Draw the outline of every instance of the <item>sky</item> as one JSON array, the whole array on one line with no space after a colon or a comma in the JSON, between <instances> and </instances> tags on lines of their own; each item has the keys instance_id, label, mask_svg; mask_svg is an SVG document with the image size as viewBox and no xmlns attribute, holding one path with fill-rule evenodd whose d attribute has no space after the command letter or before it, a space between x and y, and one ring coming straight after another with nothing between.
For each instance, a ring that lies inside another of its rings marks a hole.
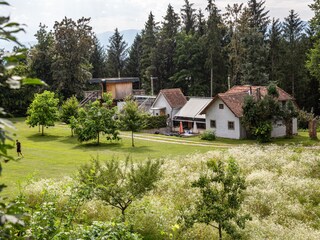
<instances>
[{"instance_id":1,"label":"sky","mask_svg":"<svg viewBox=\"0 0 320 240\"><path fill-rule=\"evenodd\" d=\"M184 0L7 0L11 6L7 7L1 6L0 11L0 16L6 16L10 15L12 21L26 24L25 28L26 33L18 35L19 41L35 41L34 35L39 28L39 24L43 23L52 29L55 21L60 21L66 16L75 20L83 17L91 17L90 25L93 27L93 31L97 33L112 31L116 28L120 30L135 29L142 29L148 17L150 10L155 15L156 21L161 22L164 15L165 15L168 4L171 3L175 11L180 13L180 9L184 4ZM290 9L294 9L299 15L302 20L307 21L314 15L308 6L314 0L266 0L266 10L269 10L269 16L282 19L288 15ZM247 3L247 0L215 0L218 7L223 13L225 8L228 4L232 5L235 3ZM207 4L207 0L189 0L189 2L194 3L194 8L204 10Z\"/></svg>"}]
</instances>

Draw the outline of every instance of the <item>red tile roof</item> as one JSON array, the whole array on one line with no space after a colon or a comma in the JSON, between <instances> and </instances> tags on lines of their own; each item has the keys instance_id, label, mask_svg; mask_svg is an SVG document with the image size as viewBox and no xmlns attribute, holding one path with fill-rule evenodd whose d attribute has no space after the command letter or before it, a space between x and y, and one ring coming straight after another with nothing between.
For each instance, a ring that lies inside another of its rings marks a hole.
<instances>
[{"instance_id":1,"label":"red tile roof","mask_svg":"<svg viewBox=\"0 0 320 240\"><path fill-rule=\"evenodd\" d=\"M225 94L234 93L246 92L249 93L251 86L252 92L253 96L257 96L257 90L260 89L260 92L262 97L267 95L268 91L268 87L266 86L253 86L246 85L242 86L235 86L226 92L225 93ZM281 101L294 100L294 98L289 94L282 89L278 87L277 86L277 90L279 94L278 100Z\"/></svg>"},{"instance_id":2,"label":"red tile roof","mask_svg":"<svg viewBox=\"0 0 320 240\"><path fill-rule=\"evenodd\" d=\"M224 93L221 93L215 96L210 104L201 112L202 114L206 112L209 107L218 99L221 99L235 115L236 116L240 118L243 114L243 110L242 108L244 101L245 97L249 95L250 91L250 86L235 86L231 88L231 89ZM251 86L252 95L256 98L258 98L258 94L260 90L261 97L266 96L268 91L266 86ZM283 90L277 86L277 90L279 94L278 101L281 101L294 100L294 98Z\"/></svg>"},{"instance_id":3,"label":"red tile roof","mask_svg":"<svg viewBox=\"0 0 320 240\"><path fill-rule=\"evenodd\" d=\"M180 88L176 88L174 89L164 89L160 91L160 94L164 94L163 95L169 104L172 108L180 108L184 106L187 102L187 100L183 93L182 92Z\"/></svg>"}]
</instances>

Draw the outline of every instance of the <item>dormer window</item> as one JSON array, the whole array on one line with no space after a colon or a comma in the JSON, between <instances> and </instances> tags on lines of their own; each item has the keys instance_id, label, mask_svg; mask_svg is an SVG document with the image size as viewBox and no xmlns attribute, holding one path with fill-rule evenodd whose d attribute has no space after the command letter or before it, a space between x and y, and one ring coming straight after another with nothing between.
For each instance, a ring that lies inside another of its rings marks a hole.
<instances>
[{"instance_id":1,"label":"dormer window","mask_svg":"<svg viewBox=\"0 0 320 240\"><path fill-rule=\"evenodd\" d=\"M219 109L224 109L224 104L219 104Z\"/></svg>"}]
</instances>

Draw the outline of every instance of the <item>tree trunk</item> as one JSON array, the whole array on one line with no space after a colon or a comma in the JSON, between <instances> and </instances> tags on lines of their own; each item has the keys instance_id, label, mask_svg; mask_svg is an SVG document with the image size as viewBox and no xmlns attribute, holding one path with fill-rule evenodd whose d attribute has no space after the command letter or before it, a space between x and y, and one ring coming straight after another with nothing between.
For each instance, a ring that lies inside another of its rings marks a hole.
<instances>
[{"instance_id":1,"label":"tree trunk","mask_svg":"<svg viewBox=\"0 0 320 240\"><path fill-rule=\"evenodd\" d=\"M132 147L134 147L134 139L133 130L132 133Z\"/></svg>"},{"instance_id":2,"label":"tree trunk","mask_svg":"<svg viewBox=\"0 0 320 240\"><path fill-rule=\"evenodd\" d=\"M99 146L99 131L97 134L97 143Z\"/></svg>"},{"instance_id":3,"label":"tree trunk","mask_svg":"<svg viewBox=\"0 0 320 240\"><path fill-rule=\"evenodd\" d=\"M222 240L222 228L220 224L219 224L218 228L219 232L219 240Z\"/></svg>"},{"instance_id":4,"label":"tree trunk","mask_svg":"<svg viewBox=\"0 0 320 240\"><path fill-rule=\"evenodd\" d=\"M44 125L42 125L42 137L44 134Z\"/></svg>"},{"instance_id":5,"label":"tree trunk","mask_svg":"<svg viewBox=\"0 0 320 240\"><path fill-rule=\"evenodd\" d=\"M287 121L286 122L286 136L287 138L291 138L293 134L293 126L292 119L291 119Z\"/></svg>"},{"instance_id":6,"label":"tree trunk","mask_svg":"<svg viewBox=\"0 0 320 240\"><path fill-rule=\"evenodd\" d=\"M122 217L122 222L125 222L125 208L123 208L121 209Z\"/></svg>"}]
</instances>

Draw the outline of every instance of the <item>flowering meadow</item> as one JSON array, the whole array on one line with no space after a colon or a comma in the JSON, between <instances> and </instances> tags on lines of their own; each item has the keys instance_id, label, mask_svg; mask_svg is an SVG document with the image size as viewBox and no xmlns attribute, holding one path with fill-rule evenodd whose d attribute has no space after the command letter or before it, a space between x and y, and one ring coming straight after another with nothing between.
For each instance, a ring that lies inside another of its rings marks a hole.
<instances>
[{"instance_id":1,"label":"flowering meadow","mask_svg":"<svg viewBox=\"0 0 320 240\"><path fill-rule=\"evenodd\" d=\"M251 220L246 222L246 227L240 231L243 239L301 239L316 240L320 239L320 149L311 147L266 145L250 145L221 150L175 158L164 158L162 168L163 174L161 180L157 182L156 188L140 199L133 202L128 209L126 220L127 224L144 239L218 239L217 230L200 222L191 228L185 228L183 217L193 211L196 202L200 195L197 189L191 187L191 183L199 178L201 172L205 171L207 159L220 159L225 161L232 157L240 167L242 173L246 180L245 196L241 211L250 214ZM45 179L31 182L22 190L25 197L25 202L30 206L39 206L49 201L54 203L56 213L65 211L77 181L71 177L58 181L50 179ZM83 200L75 210L76 214L73 220L75 224L84 225L99 221L117 221L120 215L119 211L108 206L96 199ZM230 239L225 233L223 239Z\"/></svg>"}]
</instances>

